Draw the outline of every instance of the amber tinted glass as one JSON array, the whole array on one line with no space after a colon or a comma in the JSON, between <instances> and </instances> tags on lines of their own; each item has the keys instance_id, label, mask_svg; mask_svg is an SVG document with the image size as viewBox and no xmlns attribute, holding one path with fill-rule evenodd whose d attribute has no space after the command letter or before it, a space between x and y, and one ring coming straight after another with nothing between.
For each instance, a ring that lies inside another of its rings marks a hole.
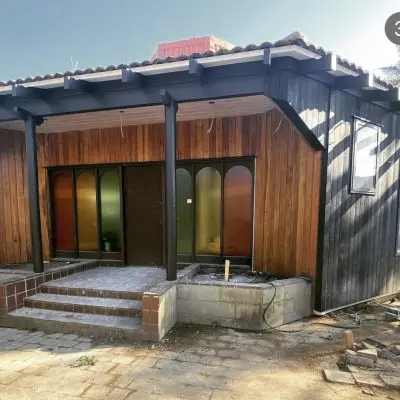
<instances>
[{"instance_id":1,"label":"amber tinted glass","mask_svg":"<svg viewBox=\"0 0 400 400\"><path fill-rule=\"evenodd\" d=\"M65 174L60 174L55 179L53 186L54 212L55 236L55 242L56 250L73 251L74 249L74 227L73 196L73 188L71 175Z\"/></svg>"},{"instance_id":2,"label":"amber tinted glass","mask_svg":"<svg viewBox=\"0 0 400 400\"><path fill-rule=\"evenodd\" d=\"M198 172L196 178L196 253L206 255L220 255L220 238L221 224L220 220L221 216L221 175L215 168L209 167L205 167Z\"/></svg>"},{"instance_id":3,"label":"amber tinted glass","mask_svg":"<svg viewBox=\"0 0 400 400\"><path fill-rule=\"evenodd\" d=\"M252 197L252 176L250 172L246 167L240 166L234 166L228 170L225 176L224 187L224 247L223 245L224 256L251 256L251 219Z\"/></svg>"},{"instance_id":4,"label":"amber tinted glass","mask_svg":"<svg viewBox=\"0 0 400 400\"><path fill-rule=\"evenodd\" d=\"M79 245L79 251L93 251L97 250L97 217L96 194L96 180L93 172L84 172L79 175L76 182L77 200L78 235Z\"/></svg>"},{"instance_id":5,"label":"amber tinted glass","mask_svg":"<svg viewBox=\"0 0 400 400\"><path fill-rule=\"evenodd\" d=\"M121 224L120 215L120 194L119 177L116 171L110 171L102 174L100 185L101 218L101 250L105 252L121 252L121 232L120 228Z\"/></svg>"},{"instance_id":6,"label":"amber tinted glass","mask_svg":"<svg viewBox=\"0 0 400 400\"><path fill-rule=\"evenodd\" d=\"M176 171L176 188L177 194L176 198L177 204L177 254L192 254L193 227L192 211L193 203L191 196L192 196L192 181L190 172L187 170L179 167Z\"/></svg>"}]
</instances>

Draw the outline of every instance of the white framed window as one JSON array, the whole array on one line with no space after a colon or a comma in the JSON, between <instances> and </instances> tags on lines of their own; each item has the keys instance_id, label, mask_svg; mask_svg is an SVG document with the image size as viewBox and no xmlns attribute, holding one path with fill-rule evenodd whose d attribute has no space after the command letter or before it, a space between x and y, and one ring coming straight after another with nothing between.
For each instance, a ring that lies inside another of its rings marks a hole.
<instances>
[{"instance_id":1,"label":"white framed window","mask_svg":"<svg viewBox=\"0 0 400 400\"><path fill-rule=\"evenodd\" d=\"M369 195L375 195L378 178L378 172L379 136L381 128L380 126L371 122L358 117L353 117L352 144L351 182L350 187L351 193L355 193Z\"/></svg>"}]
</instances>

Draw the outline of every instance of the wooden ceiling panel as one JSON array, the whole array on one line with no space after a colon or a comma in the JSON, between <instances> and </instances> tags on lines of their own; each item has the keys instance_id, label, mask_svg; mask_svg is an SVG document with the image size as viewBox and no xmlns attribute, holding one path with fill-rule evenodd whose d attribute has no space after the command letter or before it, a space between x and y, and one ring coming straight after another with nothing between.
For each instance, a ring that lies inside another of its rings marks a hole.
<instances>
[{"instance_id":1,"label":"wooden ceiling panel","mask_svg":"<svg viewBox=\"0 0 400 400\"><path fill-rule=\"evenodd\" d=\"M163 106L156 106L152 107L131 108L122 110L115 110L50 117L36 130L40 133L58 133L77 130L105 128L123 125L123 126L147 124L152 123L162 123L164 120L164 110ZM218 117L225 117L237 115L246 115L262 113L276 107L275 102L264 96L253 96L249 97L235 98L199 102L187 103L179 104L177 117L178 121L182 121ZM13 121L0 124L0 128L15 130L24 130L23 121Z\"/></svg>"}]
</instances>

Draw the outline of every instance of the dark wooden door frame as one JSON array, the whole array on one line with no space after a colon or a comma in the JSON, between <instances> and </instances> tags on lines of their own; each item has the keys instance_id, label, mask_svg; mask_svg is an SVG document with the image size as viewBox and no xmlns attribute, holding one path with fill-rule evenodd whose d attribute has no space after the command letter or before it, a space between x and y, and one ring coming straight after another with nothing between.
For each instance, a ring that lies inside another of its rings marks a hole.
<instances>
[{"instance_id":1,"label":"dark wooden door frame","mask_svg":"<svg viewBox=\"0 0 400 400\"><path fill-rule=\"evenodd\" d=\"M163 173L163 166L159 163L141 163L137 165L126 166L123 170L124 190L122 194L124 199L125 225L125 250L124 257L125 263L131 266L140 265L152 265L154 259L154 265L165 265L165 220L164 216L165 212ZM146 248L147 243L149 243L146 253L141 253L138 249L132 253L127 252L135 248L142 238L140 231L144 234L143 230L144 222L137 224L142 214L135 208L138 206L147 208L151 204L150 214L144 215L152 226L154 225L154 232L150 235L155 240L150 240L140 245L140 249ZM144 191L136 191L136 184L140 185ZM154 195L157 197L145 198L147 189L147 195ZM130 189L133 193L128 193L128 184ZM146 178L146 174L150 173L150 178ZM154 182L157 186L151 185L154 177ZM132 216L137 217L136 220L132 220ZM145 174L141 178L141 171ZM146 182L150 183L146 189ZM145 181L139 182L144 177ZM126 204L128 200L131 204ZM135 230L139 227L139 231Z\"/></svg>"}]
</instances>

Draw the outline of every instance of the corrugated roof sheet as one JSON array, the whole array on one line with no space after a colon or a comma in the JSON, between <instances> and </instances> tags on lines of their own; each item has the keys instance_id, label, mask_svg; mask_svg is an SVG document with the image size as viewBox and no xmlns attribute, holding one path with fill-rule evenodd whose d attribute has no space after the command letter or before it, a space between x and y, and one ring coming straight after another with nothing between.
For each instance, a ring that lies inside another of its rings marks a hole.
<instances>
[{"instance_id":1,"label":"corrugated roof sheet","mask_svg":"<svg viewBox=\"0 0 400 400\"><path fill-rule=\"evenodd\" d=\"M268 48L276 48L291 45L296 45L313 52L322 56L329 54L330 52L305 41L301 35L289 35L287 39L283 39L273 43L269 42L265 42L259 45L250 44L244 47L236 46L231 49L221 49L215 52L209 51L202 53L193 53L189 55L183 55L175 57L157 58L153 60L147 60L140 62L133 62L129 64L110 65L105 67L88 68L84 70L68 71L62 73L48 74L42 76L28 77L23 79L11 80L4 82L0 82L0 86L5 86L52 79L68 76L76 76L93 73L118 70L128 68L158 64L168 63L185 60L192 58L205 58L220 55L240 53ZM368 72L359 66L349 61L338 56L338 62L342 65L359 74ZM382 85L392 89L392 86L378 78L376 80ZM296 38L291 39L292 36Z\"/></svg>"}]
</instances>

